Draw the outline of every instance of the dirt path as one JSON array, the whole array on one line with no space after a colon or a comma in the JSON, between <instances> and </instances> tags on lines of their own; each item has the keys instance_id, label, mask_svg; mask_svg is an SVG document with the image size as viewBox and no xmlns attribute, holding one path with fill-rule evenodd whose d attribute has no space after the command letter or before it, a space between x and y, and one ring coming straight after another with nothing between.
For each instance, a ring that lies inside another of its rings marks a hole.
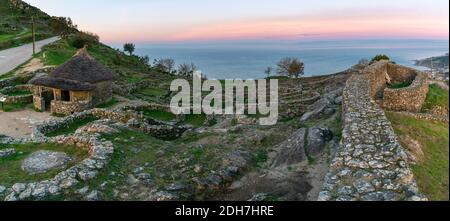
<instances>
[{"instance_id":1,"label":"dirt path","mask_svg":"<svg viewBox=\"0 0 450 221\"><path fill-rule=\"evenodd\" d=\"M11 112L0 112L0 134L1 134L16 138L29 138L31 135L31 129L32 125L54 118L49 113L45 112L41 113L30 110L21 110L23 111Z\"/></svg>"}]
</instances>

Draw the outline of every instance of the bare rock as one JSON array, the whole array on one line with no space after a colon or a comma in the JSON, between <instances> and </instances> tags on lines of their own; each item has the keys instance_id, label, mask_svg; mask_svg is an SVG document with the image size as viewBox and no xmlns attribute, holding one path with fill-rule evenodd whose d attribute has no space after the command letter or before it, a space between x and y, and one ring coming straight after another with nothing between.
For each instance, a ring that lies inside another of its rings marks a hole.
<instances>
[{"instance_id":1,"label":"bare rock","mask_svg":"<svg viewBox=\"0 0 450 221\"><path fill-rule=\"evenodd\" d=\"M414 164L422 162L424 158L424 153L422 149L422 145L416 140L407 135L401 135L403 136L399 136L399 141L406 150L405 150L408 157L408 161Z\"/></svg>"},{"instance_id":2,"label":"bare rock","mask_svg":"<svg viewBox=\"0 0 450 221\"><path fill-rule=\"evenodd\" d=\"M306 149L306 153L310 156L317 156L323 153L323 151L325 148L327 142L333 139L333 135L332 131L326 128L321 128L315 127L309 129L307 139L307 143L308 145Z\"/></svg>"},{"instance_id":3,"label":"bare rock","mask_svg":"<svg viewBox=\"0 0 450 221\"><path fill-rule=\"evenodd\" d=\"M289 165L298 163L303 161L307 159L305 151L305 141L306 129L302 128L297 131L288 139L281 144L280 145L280 151L272 163L272 167L277 167L283 165Z\"/></svg>"},{"instance_id":4,"label":"bare rock","mask_svg":"<svg viewBox=\"0 0 450 221\"><path fill-rule=\"evenodd\" d=\"M44 173L52 169L60 168L66 165L71 159L67 154L62 152L42 151L38 151L33 153L27 158L22 162L22 169L30 174L35 174Z\"/></svg>"},{"instance_id":5,"label":"bare rock","mask_svg":"<svg viewBox=\"0 0 450 221\"><path fill-rule=\"evenodd\" d=\"M15 154L16 152L16 150L12 148L6 148L8 149L4 149L0 150L0 158L5 157L11 156Z\"/></svg>"}]
</instances>

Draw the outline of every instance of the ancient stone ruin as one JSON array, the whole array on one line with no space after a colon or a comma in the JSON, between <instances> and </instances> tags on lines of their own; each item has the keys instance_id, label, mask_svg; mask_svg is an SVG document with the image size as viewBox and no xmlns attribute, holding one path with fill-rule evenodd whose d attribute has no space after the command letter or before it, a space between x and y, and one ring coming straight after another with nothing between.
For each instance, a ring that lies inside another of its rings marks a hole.
<instances>
[{"instance_id":1,"label":"ancient stone ruin","mask_svg":"<svg viewBox=\"0 0 450 221\"><path fill-rule=\"evenodd\" d=\"M366 68L362 73L353 75L347 82L343 95L344 99L343 110L344 125L342 141L338 151L330 166L330 171L326 176L322 191L319 196L320 201L346 201L359 200L370 201L427 200L424 196L420 194L412 172L408 166L407 157L403 148L399 143L390 123L381 107L377 104L376 100L382 99L382 106L389 109L419 111L426 95L426 79L419 73L407 68L382 61L374 64ZM412 85L406 88L398 89L386 89L387 82L413 80ZM398 100L402 100L402 103L394 103Z\"/></svg>"},{"instance_id":2,"label":"ancient stone ruin","mask_svg":"<svg viewBox=\"0 0 450 221\"><path fill-rule=\"evenodd\" d=\"M369 77L370 91L370 96L378 102L385 109L396 111L401 111L420 112L421 109L425 101L429 88L427 76L426 74L413 69L383 61L367 67L363 72ZM400 84L409 85L409 86L397 88L390 88L389 85L402 85Z\"/></svg>"}]
</instances>

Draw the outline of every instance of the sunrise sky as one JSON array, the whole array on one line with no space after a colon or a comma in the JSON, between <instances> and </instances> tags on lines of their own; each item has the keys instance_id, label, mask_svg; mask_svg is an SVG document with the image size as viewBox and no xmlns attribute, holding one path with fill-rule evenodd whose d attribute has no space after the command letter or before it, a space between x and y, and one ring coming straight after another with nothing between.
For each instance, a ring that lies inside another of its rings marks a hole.
<instances>
[{"instance_id":1,"label":"sunrise sky","mask_svg":"<svg viewBox=\"0 0 450 221\"><path fill-rule=\"evenodd\" d=\"M29 3L40 8L51 15L71 17L81 30L94 32L100 35L102 41L111 43L128 41L141 42L217 41L228 40L296 40L373 39L449 39L449 0L378 0L374 1L364 0L212 0L25 0Z\"/></svg>"}]
</instances>

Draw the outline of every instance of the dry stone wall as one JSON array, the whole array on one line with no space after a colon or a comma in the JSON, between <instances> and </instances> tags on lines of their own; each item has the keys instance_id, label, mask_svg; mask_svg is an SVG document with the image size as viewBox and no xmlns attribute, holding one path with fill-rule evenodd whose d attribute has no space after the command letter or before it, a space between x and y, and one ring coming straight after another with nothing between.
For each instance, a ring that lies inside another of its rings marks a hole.
<instances>
[{"instance_id":1,"label":"dry stone wall","mask_svg":"<svg viewBox=\"0 0 450 221\"><path fill-rule=\"evenodd\" d=\"M32 103L33 101L33 96L32 94L33 90L33 86L31 85L18 85L16 86L12 86L6 87L0 90L0 97L5 98L4 104L22 103ZM26 95L20 95L12 96L4 95L15 91L28 91L31 93Z\"/></svg>"},{"instance_id":2,"label":"dry stone wall","mask_svg":"<svg viewBox=\"0 0 450 221\"><path fill-rule=\"evenodd\" d=\"M356 200L369 201L389 201L410 200L417 201L427 199L420 194L412 173L406 160L407 156L398 141L390 123L382 109L377 105L373 98L382 86L374 83L384 75L382 68L373 72L353 75L347 82L344 92L343 116L344 122L343 137L338 151L330 166L330 171L326 176L322 191L319 195L319 201L352 201Z\"/></svg>"}]
</instances>

